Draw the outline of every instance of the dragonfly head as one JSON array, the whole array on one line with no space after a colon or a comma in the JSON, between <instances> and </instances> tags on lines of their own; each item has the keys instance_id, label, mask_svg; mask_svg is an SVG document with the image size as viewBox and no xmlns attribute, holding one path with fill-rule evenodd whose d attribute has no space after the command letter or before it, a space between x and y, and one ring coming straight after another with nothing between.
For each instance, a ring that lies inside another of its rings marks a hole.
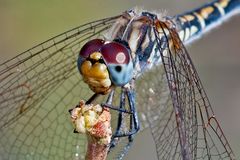
<instances>
[{"instance_id":1,"label":"dragonfly head","mask_svg":"<svg viewBox=\"0 0 240 160\"><path fill-rule=\"evenodd\" d=\"M118 42L107 42L103 40L99 39L95 39L86 43L82 48L79 55L78 62L78 68L80 72L83 77L83 79L90 87L95 93L99 93L104 94L108 93L112 89L110 89L112 85L118 86L122 86L129 82L132 78L133 72L133 63L130 54L129 49L122 44Z\"/></svg>"}]
</instances>

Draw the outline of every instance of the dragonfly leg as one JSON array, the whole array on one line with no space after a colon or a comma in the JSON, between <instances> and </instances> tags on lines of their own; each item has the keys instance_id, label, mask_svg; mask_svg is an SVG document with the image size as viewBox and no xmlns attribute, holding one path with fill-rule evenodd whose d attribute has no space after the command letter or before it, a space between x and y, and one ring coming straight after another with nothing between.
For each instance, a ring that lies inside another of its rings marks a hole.
<instances>
[{"instance_id":1,"label":"dragonfly leg","mask_svg":"<svg viewBox=\"0 0 240 160\"><path fill-rule=\"evenodd\" d=\"M99 95L100 94L97 93L93 94L92 98L91 96L89 100L87 100L86 104L89 104L93 102Z\"/></svg>"},{"instance_id":2,"label":"dragonfly leg","mask_svg":"<svg viewBox=\"0 0 240 160\"><path fill-rule=\"evenodd\" d=\"M121 94L120 107L118 108L125 109L125 101L126 103L125 97L129 98L128 99L129 107L131 112L130 123L130 130L127 132L122 132L121 130L123 123L123 113L121 112L119 112L118 123L117 128L112 140L111 144L111 148L115 146L117 143L118 138L128 136L128 142L124 147L120 154L119 155L118 159L122 159L127 153L133 142L134 137L137 132L139 131L140 127L136 110L135 105L135 94L133 90L129 90L125 91L122 91Z\"/></svg>"},{"instance_id":3,"label":"dragonfly leg","mask_svg":"<svg viewBox=\"0 0 240 160\"><path fill-rule=\"evenodd\" d=\"M96 93L93 95L91 95L93 96L89 98L86 102L86 104L90 104L91 103L95 100L96 100L96 98L100 95ZM69 109L68 111L71 115L71 113L73 109ZM79 108L79 104L75 106L75 108ZM75 134L75 131L74 132Z\"/></svg>"},{"instance_id":4,"label":"dragonfly leg","mask_svg":"<svg viewBox=\"0 0 240 160\"><path fill-rule=\"evenodd\" d=\"M135 134L136 133L138 132L140 128L139 121L135 105L135 94L134 90L128 90L127 92L127 96L129 103L130 109L133 114L131 115L130 122L130 132L131 134L129 136L129 140L132 141L133 137Z\"/></svg>"},{"instance_id":5,"label":"dragonfly leg","mask_svg":"<svg viewBox=\"0 0 240 160\"><path fill-rule=\"evenodd\" d=\"M102 103L101 106L107 108L114 110L119 112L119 116L123 117L122 116L122 113L132 114L131 109L130 111L125 109L125 92L123 88L122 88L121 92L120 103L119 107L111 105L113 104L111 103L110 104L110 99L111 101L112 102L112 101L114 94L114 90L111 91L108 97L108 99L106 103ZM118 126L121 121L120 119L120 122L118 118Z\"/></svg>"},{"instance_id":6,"label":"dragonfly leg","mask_svg":"<svg viewBox=\"0 0 240 160\"><path fill-rule=\"evenodd\" d=\"M120 133L113 135L116 137L122 137L129 136L129 138L132 142L131 138L132 139L134 135L135 134L139 131L140 127L137 113L135 106L135 94L133 90L127 90L126 93L128 100L131 114L130 121L130 131L122 133L123 132L118 132Z\"/></svg>"},{"instance_id":7,"label":"dragonfly leg","mask_svg":"<svg viewBox=\"0 0 240 160\"><path fill-rule=\"evenodd\" d=\"M122 157L127 153L133 142L134 135L138 132L140 127L136 110L135 105L135 93L132 87L123 87L121 88L120 99L120 103L118 107L112 105L112 101L114 96L114 92L110 92L108 99L106 103L101 104L102 107L106 107L119 112L118 115L118 120L116 128L115 134L113 134L112 139L110 145L110 149L109 151L117 145L118 143L119 138L124 137L128 137L128 143L126 143L126 144L119 155L118 159L123 159L120 157ZM125 131L123 131L123 130L125 123L125 117L127 113L130 117L129 130ZM128 108L126 108L126 101L127 103Z\"/></svg>"},{"instance_id":8,"label":"dragonfly leg","mask_svg":"<svg viewBox=\"0 0 240 160\"><path fill-rule=\"evenodd\" d=\"M129 149L132 145L134 136L135 134L139 129L138 117L137 116L135 106L135 99L134 92L130 91L129 91L125 88L123 86L121 91L120 98L120 104L118 108L119 112L120 111L118 115L118 121L115 133L112 137L112 139L110 145L110 149L109 151L117 145L119 138L124 137L128 137L128 144L127 142L119 155L118 155L117 159L122 159L127 153ZM130 115L130 122L129 131L125 132L122 131L124 123L124 115L122 111L127 111L126 106L126 96L128 100L129 110L128 112L124 112L126 115L126 113Z\"/></svg>"},{"instance_id":9,"label":"dragonfly leg","mask_svg":"<svg viewBox=\"0 0 240 160\"><path fill-rule=\"evenodd\" d=\"M118 109L120 110L118 116L118 120L116 129L115 133L112 138L110 146L110 148L112 148L116 146L118 138L117 138L114 136L120 134L122 126L123 126L123 113L122 111L126 111L125 106L125 93L126 95L124 88L121 89L120 101L120 105ZM130 111L129 114L131 114ZM125 113L127 112L123 112Z\"/></svg>"}]
</instances>

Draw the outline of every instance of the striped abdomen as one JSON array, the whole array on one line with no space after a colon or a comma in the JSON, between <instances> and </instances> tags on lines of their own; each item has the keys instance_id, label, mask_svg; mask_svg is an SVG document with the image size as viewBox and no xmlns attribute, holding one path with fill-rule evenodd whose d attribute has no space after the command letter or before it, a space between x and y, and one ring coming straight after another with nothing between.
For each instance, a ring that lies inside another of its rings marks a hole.
<instances>
[{"instance_id":1,"label":"striped abdomen","mask_svg":"<svg viewBox=\"0 0 240 160\"><path fill-rule=\"evenodd\" d=\"M109 31L105 38L109 41L118 39L126 43L131 51L132 60L134 61L136 74L138 75L142 73L147 69L161 62L160 52L158 47L162 48L161 52L164 52L164 48L169 47L173 44L170 38L169 42L170 46L164 46L167 44L162 42L163 46L158 46L157 45L154 29L155 25L154 20L155 15L148 12L137 12L135 10L128 12L126 12L120 17ZM220 0L204 5L204 6L189 12L175 16L175 18L169 21L162 17L162 23L175 23L177 31L181 40L186 44L187 44L197 38L204 33L219 24L225 19L239 12L240 10L240 0ZM165 42L169 35L160 35L162 28L156 27L158 31L160 40Z\"/></svg>"},{"instance_id":2,"label":"striped abdomen","mask_svg":"<svg viewBox=\"0 0 240 160\"><path fill-rule=\"evenodd\" d=\"M182 41L186 44L193 41L195 39L207 31L218 25L226 19L235 14L240 12L240 0L219 0L212 2L192 11L179 15L177 15L175 20L178 28L179 35Z\"/></svg>"}]
</instances>

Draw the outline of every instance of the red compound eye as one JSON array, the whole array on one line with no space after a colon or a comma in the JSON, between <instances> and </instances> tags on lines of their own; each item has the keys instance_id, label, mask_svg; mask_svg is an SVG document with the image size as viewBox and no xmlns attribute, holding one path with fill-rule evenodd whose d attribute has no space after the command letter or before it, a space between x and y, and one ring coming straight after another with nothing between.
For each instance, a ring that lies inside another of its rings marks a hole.
<instances>
[{"instance_id":1,"label":"red compound eye","mask_svg":"<svg viewBox=\"0 0 240 160\"><path fill-rule=\"evenodd\" d=\"M101 52L104 59L106 63L111 64L128 64L130 60L129 52L127 48L121 44L116 42L112 42L107 44L106 44L101 48Z\"/></svg>"},{"instance_id":2,"label":"red compound eye","mask_svg":"<svg viewBox=\"0 0 240 160\"><path fill-rule=\"evenodd\" d=\"M80 54L78 54L82 57L86 58L91 54L94 52L95 52L99 51L104 44L105 41L100 39L94 39L90 41L85 44L80 51Z\"/></svg>"}]
</instances>

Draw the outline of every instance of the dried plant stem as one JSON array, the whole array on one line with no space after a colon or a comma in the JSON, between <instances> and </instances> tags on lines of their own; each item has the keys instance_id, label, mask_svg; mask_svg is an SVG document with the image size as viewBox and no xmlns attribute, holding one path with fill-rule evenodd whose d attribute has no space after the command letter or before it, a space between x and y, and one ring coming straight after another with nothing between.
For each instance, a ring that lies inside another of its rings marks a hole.
<instances>
[{"instance_id":1,"label":"dried plant stem","mask_svg":"<svg viewBox=\"0 0 240 160\"><path fill-rule=\"evenodd\" d=\"M109 148L109 145L102 144L98 144L100 143L94 141L94 139L93 141L91 137L90 139L88 135L88 146L86 155L85 160L105 160L107 157L108 152Z\"/></svg>"},{"instance_id":2,"label":"dried plant stem","mask_svg":"<svg viewBox=\"0 0 240 160\"><path fill-rule=\"evenodd\" d=\"M85 158L87 160L105 160L107 156L109 148L109 145L111 141L111 139L112 133L110 121L111 123L111 116L110 112L108 108L103 108L99 105L95 105L91 104L85 105L85 101L80 101L80 104L75 108L71 110L71 118L73 123L75 127L75 131L79 133L83 133L87 135L88 145L87 152Z\"/></svg>"},{"instance_id":3,"label":"dried plant stem","mask_svg":"<svg viewBox=\"0 0 240 160\"><path fill-rule=\"evenodd\" d=\"M87 134L88 140L88 147L85 160L105 160L107 156L109 148L109 144L111 139L112 132L110 123L111 117L109 109L104 109L100 116L99 115L98 121L93 127L93 129Z\"/></svg>"}]
</instances>

